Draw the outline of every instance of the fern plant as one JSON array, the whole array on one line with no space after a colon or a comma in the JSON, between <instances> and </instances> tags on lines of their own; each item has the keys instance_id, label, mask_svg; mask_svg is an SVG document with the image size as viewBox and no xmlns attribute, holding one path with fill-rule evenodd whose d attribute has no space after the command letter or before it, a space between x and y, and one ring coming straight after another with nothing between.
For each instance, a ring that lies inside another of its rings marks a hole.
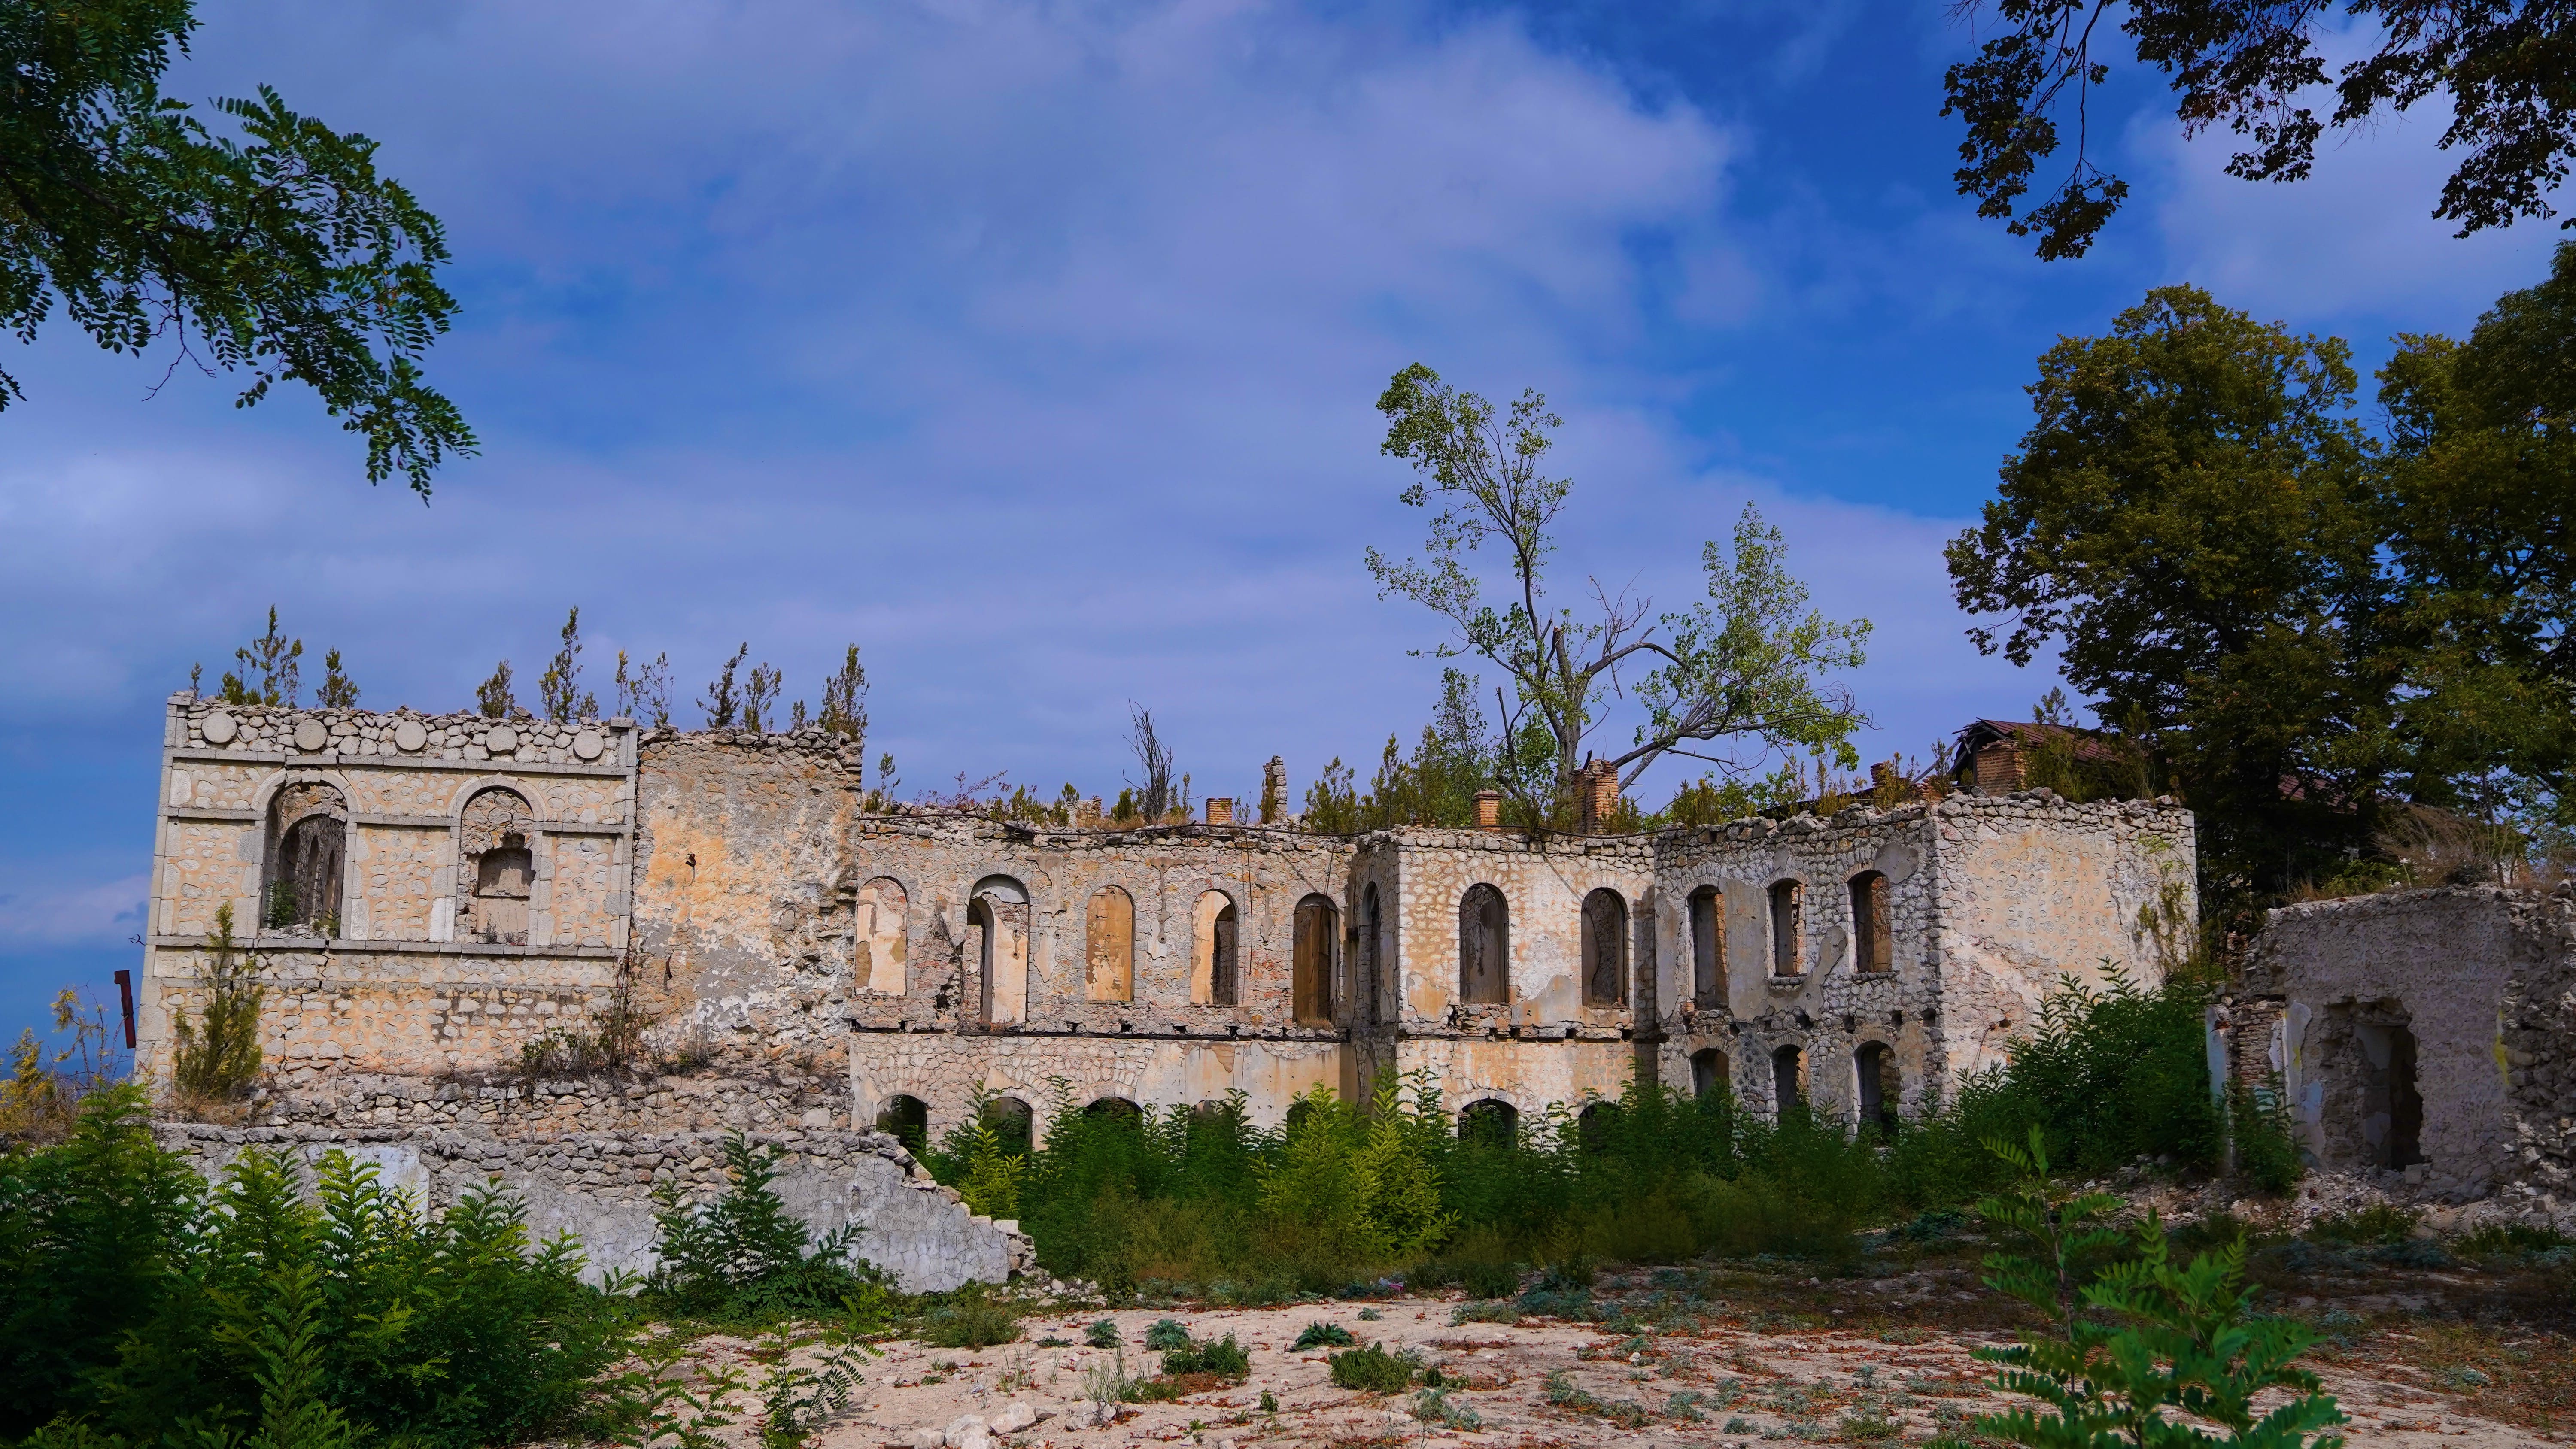
<instances>
[{"instance_id":1,"label":"fern plant","mask_svg":"<svg viewBox=\"0 0 2576 1449\"><path fill-rule=\"evenodd\" d=\"M1987 1146L2021 1174L2016 1191L1978 1204L1987 1223L2020 1233L2037 1247L2036 1254L1988 1254L1986 1283L2028 1304L2050 1321L2051 1334L2023 1334L2017 1345L1976 1349L1975 1357L1998 1366L1997 1387L2040 1401L2045 1410L2021 1407L1975 1419L1976 1432L2005 1442L2051 1449L2164 1449L2221 1444L2243 1449L2341 1449L2342 1436L2318 1433L2346 1420L2314 1374L2293 1365L2314 1337L2302 1324L2253 1313L2254 1292L2244 1283L2242 1242L2176 1267L2160 1220L2152 1214L2129 1235L2111 1230L2105 1219L2120 1200L2102 1193L2060 1195L2051 1190L2044 1138L2034 1127L2027 1150L1998 1140ZM2176 1410L2227 1430L2224 1438L2165 1416ZM2290 1397L2259 1415L2253 1401L2267 1390L2287 1390ZM2135 1255L2094 1268L2096 1261L2122 1245Z\"/></svg>"}]
</instances>

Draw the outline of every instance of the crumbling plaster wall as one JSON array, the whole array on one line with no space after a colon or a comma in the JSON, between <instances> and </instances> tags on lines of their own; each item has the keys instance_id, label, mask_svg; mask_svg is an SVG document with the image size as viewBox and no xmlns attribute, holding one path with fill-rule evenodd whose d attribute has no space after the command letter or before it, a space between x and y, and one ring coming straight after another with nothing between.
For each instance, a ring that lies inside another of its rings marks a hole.
<instances>
[{"instance_id":1,"label":"crumbling plaster wall","mask_svg":"<svg viewBox=\"0 0 2576 1449\"><path fill-rule=\"evenodd\" d=\"M633 756L623 721L572 724L227 705L180 694L169 702L145 958L137 993L139 1063L147 1076L165 1071L174 1008L199 1009L197 977L219 906L232 907L236 937L261 960L267 993L262 1045L277 1087L309 1091L342 1070L427 1074L478 1070L514 1060L523 1042L551 1031L579 1029L606 991L626 937ZM527 945L499 945L452 939L459 871L458 820L472 796L495 785L521 794L537 819ZM337 936L265 928L260 892L271 842L270 805L284 789L325 784L345 802L348 826Z\"/></svg>"},{"instance_id":2,"label":"crumbling plaster wall","mask_svg":"<svg viewBox=\"0 0 2576 1449\"><path fill-rule=\"evenodd\" d=\"M2363 1048L2353 1028L2363 1021L2403 1023L2416 1042L2416 1087L2422 1097L2421 1170L2408 1175L2427 1195L2460 1201L2497 1192L2541 1195L2576 1208L2576 896L2488 887L2446 887L2292 905L2271 912L2245 973L2249 994L2280 998L2280 1009L2250 1017L2268 1026L2268 1043L2238 1043L2239 1054L2261 1051L2283 1080L2304 1145L2321 1166L2343 1171L2371 1171L2373 1144L2365 1128Z\"/></svg>"}]
</instances>

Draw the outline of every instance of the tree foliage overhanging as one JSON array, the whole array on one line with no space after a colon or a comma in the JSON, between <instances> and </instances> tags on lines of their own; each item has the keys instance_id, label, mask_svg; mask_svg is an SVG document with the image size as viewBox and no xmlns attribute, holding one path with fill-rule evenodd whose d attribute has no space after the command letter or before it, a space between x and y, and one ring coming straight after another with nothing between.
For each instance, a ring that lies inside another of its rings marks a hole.
<instances>
[{"instance_id":1,"label":"tree foliage overhanging","mask_svg":"<svg viewBox=\"0 0 2576 1449\"><path fill-rule=\"evenodd\" d=\"M2575 823L2565 789L2576 680L2567 629L2576 582L2567 547L2576 480L2568 431L2576 400L2576 244L2563 245L2542 284L2504 297L2465 340L2408 335L2378 376L2387 434L2375 437L2350 414L2357 384L2345 344L2258 322L2190 286L2157 289L2102 336L2066 339L2041 358L2033 426L2002 468L1999 495L1947 552L1958 602L1972 613L2006 615L2009 627L1972 631L1980 647L2026 662L2055 643L2068 680L2097 698L2102 720L2152 748L2203 822L2204 878L2221 893L2273 894L2352 869L2396 805L2438 806L2546 837Z\"/></svg>"},{"instance_id":2,"label":"tree foliage overhanging","mask_svg":"<svg viewBox=\"0 0 2576 1449\"><path fill-rule=\"evenodd\" d=\"M1965 120L1957 188L2017 236L2035 235L2042 260L2080 256L2127 198L2128 184L2096 164L2086 114L2113 73L2106 55L2122 47L2161 71L2177 97L2176 112L2187 136L2221 124L2248 146L2232 155L2227 172L2246 180L2297 181L2309 176L2320 136L2433 100L2449 115L2440 145L2462 155L2432 214L2459 224L2459 235L2554 213L2547 197L2565 177L2576 129L2566 77L2576 70L2576 15L2544 0L2072 0L1959 0L1953 15L2000 21L1974 57L1948 68L1943 113ZM2363 35L2376 31L2377 49L2329 76L2324 48L2335 36L2329 17L2339 9ZM2060 125L2073 128L2072 156L2037 204L2022 206L2037 171L2067 143ZM2321 120L2308 101L2311 90L2332 85L2334 110Z\"/></svg>"},{"instance_id":3,"label":"tree foliage overhanging","mask_svg":"<svg viewBox=\"0 0 2576 1449\"><path fill-rule=\"evenodd\" d=\"M139 354L166 344L180 362L250 373L236 406L255 405L282 379L309 384L345 429L365 437L370 482L399 473L426 499L432 473L449 454L472 455L476 439L453 404L425 382L418 362L456 310L434 274L447 255L441 226L400 183L377 173L374 142L292 111L275 91L211 102L230 134L213 129L188 104L161 94L160 80L197 23L189 0L0 0L0 325L30 342L58 307L106 350ZM16 379L0 371L0 408L24 396Z\"/></svg>"}]
</instances>

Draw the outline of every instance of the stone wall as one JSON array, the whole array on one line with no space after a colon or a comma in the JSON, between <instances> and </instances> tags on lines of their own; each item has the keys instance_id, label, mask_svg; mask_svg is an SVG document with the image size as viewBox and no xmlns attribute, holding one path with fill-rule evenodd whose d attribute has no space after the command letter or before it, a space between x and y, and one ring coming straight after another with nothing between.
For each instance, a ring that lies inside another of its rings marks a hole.
<instances>
[{"instance_id":1,"label":"stone wall","mask_svg":"<svg viewBox=\"0 0 2576 1449\"><path fill-rule=\"evenodd\" d=\"M2454 886L2303 904L2272 911L2245 972L2248 1001L2230 1013L2234 1062L2260 1061L2285 1087L2305 1149L2316 1164L2334 1171L2376 1173L2384 1183L2450 1202L2493 1195L2547 1200L2553 1212L2576 1211L2576 894ZM2404 1060L2412 1047L2412 1087L2422 1106L2414 1153L2396 1151L2405 1136Z\"/></svg>"},{"instance_id":2,"label":"stone wall","mask_svg":"<svg viewBox=\"0 0 2576 1449\"><path fill-rule=\"evenodd\" d=\"M540 1241L565 1233L578 1240L586 1258L585 1276L596 1283L612 1272L647 1274L655 1265L654 1190L663 1183L678 1185L685 1200L703 1201L724 1189L723 1133L703 1130L594 1130L509 1136L440 1127L389 1127L343 1123L228 1127L164 1122L156 1130L164 1146L187 1156L210 1178L247 1147L291 1154L309 1167L334 1147L379 1167L381 1181L432 1207L447 1207L469 1188L496 1182L525 1201L531 1236ZM953 1190L935 1184L898 1142L884 1134L814 1128L751 1134L754 1143L783 1150L772 1191L818 1236L857 1225L857 1255L885 1270L899 1290L914 1293L946 1291L971 1281L997 1282L1034 1266L1033 1249L1015 1225L969 1214Z\"/></svg>"}]
</instances>

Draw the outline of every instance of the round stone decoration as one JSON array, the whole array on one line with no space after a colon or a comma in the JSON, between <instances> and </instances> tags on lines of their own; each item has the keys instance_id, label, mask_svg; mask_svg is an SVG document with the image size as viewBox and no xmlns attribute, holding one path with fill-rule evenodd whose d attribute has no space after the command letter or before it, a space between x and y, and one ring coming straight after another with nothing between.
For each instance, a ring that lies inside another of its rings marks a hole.
<instances>
[{"instance_id":1,"label":"round stone decoration","mask_svg":"<svg viewBox=\"0 0 2576 1449\"><path fill-rule=\"evenodd\" d=\"M420 723L406 718L397 724L394 734L394 740L398 748L406 753L419 751L426 743L426 731Z\"/></svg>"},{"instance_id":2,"label":"round stone decoration","mask_svg":"<svg viewBox=\"0 0 2576 1449\"><path fill-rule=\"evenodd\" d=\"M602 753L603 743L601 736L594 730L584 729L577 732L572 742L572 750L577 757L585 761L594 760Z\"/></svg>"},{"instance_id":3,"label":"round stone decoration","mask_svg":"<svg viewBox=\"0 0 2576 1449\"><path fill-rule=\"evenodd\" d=\"M487 750L494 755L514 753L518 745L518 734L509 724L492 727L487 737Z\"/></svg>"},{"instance_id":4,"label":"round stone decoration","mask_svg":"<svg viewBox=\"0 0 2576 1449\"><path fill-rule=\"evenodd\" d=\"M294 743L300 751L313 752L321 750L328 742L328 731L320 721L307 718L299 722L294 731Z\"/></svg>"},{"instance_id":5,"label":"round stone decoration","mask_svg":"<svg viewBox=\"0 0 2576 1449\"><path fill-rule=\"evenodd\" d=\"M229 713L218 711L208 716L203 722L201 728L203 738L210 744L221 745L229 743L236 737L238 730L237 722Z\"/></svg>"}]
</instances>

